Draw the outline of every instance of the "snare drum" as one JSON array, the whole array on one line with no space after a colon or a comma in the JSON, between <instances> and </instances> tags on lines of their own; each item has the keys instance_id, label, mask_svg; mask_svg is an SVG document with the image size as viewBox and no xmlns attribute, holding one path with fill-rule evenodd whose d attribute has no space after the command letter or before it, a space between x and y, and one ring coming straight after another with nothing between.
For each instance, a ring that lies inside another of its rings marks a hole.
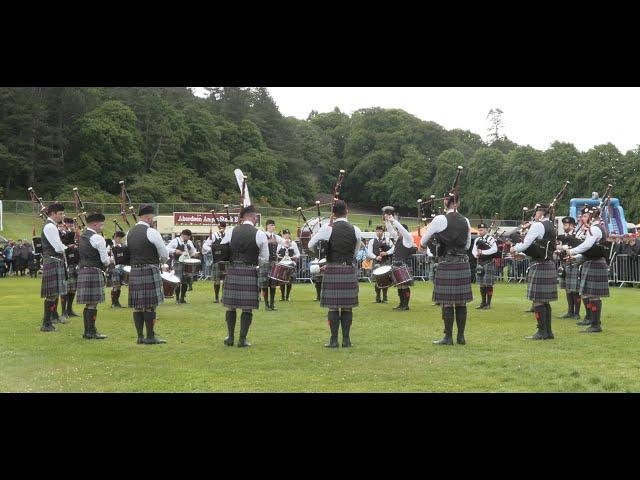
<instances>
[{"instance_id":1,"label":"snare drum","mask_svg":"<svg viewBox=\"0 0 640 480\"><path fill-rule=\"evenodd\" d=\"M389 265L384 265L386 266L381 266L373 270L372 274L374 278L377 288L388 288L394 284L393 271L392 267Z\"/></svg>"},{"instance_id":2,"label":"snare drum","mask_svg":"<svg viewBox=\"0 0 640 480\"><path fill-rule=\"evenodd\" d=\"M123 267L121 275L121 284L124 285L128 285L129 281L129 275L131 271L131 266L128 266L128 265Z\"/></svg>"},{"instance_id":3,"label":"snare drum","mask_svg":"<svg viewBox=\"0 0 640 480\"><path fill-rule=\"evenodd\" d=\"M161 273L163 293L165 298L171 298L174 296L176 288L180 285L180 279L176 276L168 272Z\"/></svg>"},{"instance_id":4,"label":"snare drum","mask_svg":"<svg viewBox=\"0 0 640 480\"><path fill-rule=\"evenodd\" d=\"M183 264L183 274L189 274L193 275L197 273L199 269L201 264L201 260L197 259L186 259L182 262Z\"/></svg>"},{"instance_id":5,"label":"snare drum","mask_svg":"<svg viewBox=\"0 0 640 480\"><path fill-rule=\"evenodd\" d=\"M412 277L406 265L400 266L394 266L392 269L392 273L393 283L397 286L407 283L412 281Z\"/></svg>"},{"instance_id":6,"label":"snare drum","mask_svg":"<svg viewBox=\"0 0 640 480\"><path fill-rule=\"evenodd\" d=\"M295 262L290 261L288 262L281 262L273 265L269 277L274 280L278 281L282 283L290 283L291 279L295 272Z\"/></svg>"}]
</instances>

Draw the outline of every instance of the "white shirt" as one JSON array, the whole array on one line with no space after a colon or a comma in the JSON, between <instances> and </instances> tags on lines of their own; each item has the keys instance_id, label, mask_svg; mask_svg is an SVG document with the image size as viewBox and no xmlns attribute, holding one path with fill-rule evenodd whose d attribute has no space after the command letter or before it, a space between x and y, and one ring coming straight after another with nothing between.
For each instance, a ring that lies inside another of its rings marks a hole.
<instances>
[{"instance_id":1,"label":"white shirt","mask_svg":"<svg viewBox=\"0 0 640 480\"><path fill-rule=\"evenodd\" d=\"M524 239L522 243L517 243L514 248L516 252L520 253L530 247L533 242L537 239L543 239L545 231L544 226L542 222L549 219L546 217L541 220L533 222Z\"/></svg>"},{"instance_id":2,"label":"white shirt","mask_svg":"<svg viewBox=\"0 0 640 480\"><path fill-rule=\"evenodd\" d=\"M377 235L376 238L369 240L368 244L367 245L367 250L366 252L367 258L372 259L376 259L376 255L374 253L373 248L375 240L378 240L378 242L382 242L382 240L377 238ZM391 244L391 248L385 252L389 255L392 255L395 250L395 245ZM384 243L389 244L389 241Z\"/></svg>"},{"instance_id":3,"label":"white shirt","mask_svg":"<svg viewBox=\"0 0 640 480\"><path fill-rule=\"evenodd\" d=\"M486 236L476 238L472 251L472 255L475 257L479 251L482 251L482 254L480 258L496 253L498 249L497 244L493 236L487 234ZM479 250L477 247L477 242L482 239L492 247L486 250Z\"/></svg>"},{"instance_id":4,"label":"white shirt","mask_svg":"<svg viewBox=\"0 0 640 480\"><path fill-rule=\"evenodd\" d=\"M448 222L446 217L444 213L443 215L437 215L430 223L420 243L423 248L427 247L427 243L434 234L444 231L448 227ZM465 217L466 222L468 226L467 240L466 241L465 249L469 250L468 249L471 245L471 227L468 219ZM446 213L454 212L454 209L449 209Z\"/></svg>"},{"instance_id":5,"label":"white shirt","mask_svg":"<svg viewBox=\"0 0 640 480\"><path fill-rule=\"evenodd\" d=\"M52 223L47 222L43 229L44 234L46 238L51 245L57 253L62 253L68 248L62 243L59 231L54 220L50 218L48 218Z\"/></svg>"},{"instance_id":6,"label":"white shirt","mask_svg":"<svg viewBox=\"0 0 640 480\"><path fill-rule=\"evenodd\" d=\"M107 266L111 263L111 259L107 253L107 249L106 242L103 236L96 233L96 231L88 227L87 227L86 231L94 233L89 239L92 247L99 251L100 259L103 265Z\"/></svg>"},{"instance_id":7,"label":"white shirt","mask_svg":"<svg viewBox=\"0 0 640 480\"><path fill-rule=\"evenodd\" d=\"M147 232L147 238L150 242L156 246L157 252L160 258L160 263L164 263L169 257L169 254L161 235L158 231L145 222L140 220L136 225L144 225L148 227Z\"/></svg>"},{"instance_id":8,"label":"white shirt","mask_svg":"<svg viewBox=\"0 0 640 480\"><path fill-rule=\"evenodd\" d=\"M259 263L269 263L269 257L268 240L265 232L261 230L257 230L256 237L256 244L259 249ZM233 233L234 229L231 229L231 231L226 233L224 238L222 239L221 244L229 244L232 238ZM242 225L247 224L254 226L252 222L248 221L244 221Z\"/></svg>"},{"instance_id":9,"label":"white shirt","mask_svg":"<svg viewBox=\"0 0 640 480\"><path fill-rule=\"evenodd\" d=\"M169 255L173 255L179 246L181 250L185 250L184 245L188 251L190 256L196 255L197 251L190 239L185 244L182 240L179 236L172 239L167 248Z\"/></svg>"},{"instance_id":10,"label":"white shirt","mask_svg":"<svg viewBox=\"0 0 640 480\"><path fill-rule=\"evenodd\" d=\"M283 241L283 243L279 245L278 250L278 251L282 248L292 248L294 251L293 257L298 257L300 256L300 252L296 242L292 241L291 240L291 245L287 246L285 241ZM278 256L280 259L280 256L278 252Z\"/></svg>"},{"instance_id":11,"label":"white shirt","mask_svg":"<svg viewBox=\"0 0 640 480\"><path fill-rule=\"evenodd\" d=\"M410 233L394 218L394 219L386 222L389 233L391 238L395 241L397 241L399 237L399 233L402 237L402 241L405 248L410 248L414 247L413 239Z\"/></svg>"},{"instance_id":12,"label":"white shirt","mask_svg":"<svg viewBox=\"0 0 640 480\"><path fill-rule=\"evenodd\" d=\"M595 225L599 225L599 222L595 223L589 228L588 233L584 241L579 245L571 249L571 253L574 255L582 254L588 250L597 242L602 239L602 230Z\"/></svg>"},{"instance_id":13,"label":"white shirt","mask_svg":"<svg viewBox=\"0 0 640 480\"><path fill-rule=\"evenodd\" d=\"M332 231L332 227L327 223L321 227L319 231L310 239L308 246L309 249L313 250L319 240L329 241ZM354 257L358 253L361 243L361 231L357 226L353 226L355 231L356 240L354 251ZM334 222L346 221L348 220L344 217L334 219Z\"/></svg>"}]
</instances>

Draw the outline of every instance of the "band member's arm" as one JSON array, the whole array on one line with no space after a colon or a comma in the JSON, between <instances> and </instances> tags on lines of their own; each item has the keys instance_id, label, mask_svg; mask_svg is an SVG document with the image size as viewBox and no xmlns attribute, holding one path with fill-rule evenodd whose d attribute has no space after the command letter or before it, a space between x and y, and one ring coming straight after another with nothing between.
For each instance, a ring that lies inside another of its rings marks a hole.
<instances>
[{"instance_id":1,"label":"band member's arm","mask_svg":"<svg viewBox=\"0 0 640 480\"><path fill-rule=\"evenodd\" d=\"M46 238L57 253L63 253L67 247L61 242L59 231L57 227L51 223L47 223L43 230Z\"/></svg>"},{"instance_id":2,"label":"band member's arm","mask_svg":"<svg viewBox=\"0 0 640 480\"><path fill-rule=\"evenodd\" d=\"M582 254L588 250L598 241L602 238L602 232L599 228L595 227L591 227L585 240L579 245L571 249L569 249L569 253L572 255Z\"/></svg>"},{"instance_id":3,"label":"band member's arm","mask_svg":"<svg viewBox=\"0 0 640 480\"><path fill-rule=\"evenodd\" d=\"M157 230L152 228L147 228L147 239L155 245L161 263L164 263L169 257L169 252L163 241L161 234Z\"/></svg>"},{"instance_id":4,"label":"band member's arm","mask_svg":"<svg viewBox=\"0 0 640 480\"><path fill-rule=\"evenodd\" d=\"M426 231L421 240L420 245L424 248L426 247L428 242L434 234L444 231L447 227L448 223L445 215L437 215L429 225Z\"/></svg>"},{"instance_id":5,"label":"band member's arm","mask_svg":"<svg viewBox=\"0 0 640 480\"><path fill-rule=\"evenodd\" d=\"M370 259L375 259L377 258L375 254L373 253L373 249L374 239L371 239L368 244L367 246L366 253L366 257Z\"/></svg>"},{"instance_id":6,"label":"band member's arm","mask_svg":"<svg viewBox=\"0 0 640 480\"><path fill-rule=\"evenodd\" d=\"M402 237L403 244L406 248L410 248L414 246L413 238L410 232L405 229L400 223L399 221L394 218L391 222L395 229L391 229L388 231L393 231L397 230Z\"/></svg>"},{"instance_id":7,"label":"band member's arm","mask_svg":"<svg viewBox=\"0 0 640 480\"><path fill-rule=\"evenodd\" d=\"M167 248L169 256L173 256L178 246L178 239L177 237L173 239L172 239L170 243L167 246Z\"/></svg>"},{"instance_id":8,"label":"band member's arm","mask_svg":"<svg viewBox=\"0 0 640 480\"><path fill-rule=\"evenodd\" d=\"M466 244L464 249L468 251L471 245L471 226L469 221L467 217L466 219L466 222L468 227Z\"/></svg>"},{"instance_id":9,"label":"band member's arm","mask_svg":"<svg viewBox=\"0 0 640 480\"><path fill-rule=\"evenodd\" d=\"M111 262L111 257L109 257L107 251L106 242L104 238L96 233L90 237L90 242L91 246L98 250L100 257L101 261L105 267L109 266Z\"/></svg>"},{"instance_id":10,"label":"band member's arm","mask_svg":"<svg viewBox=\"0 0 640 480\"><path fill-rule=\"evenodd\" d=\"M209 238L203 242L202 251L203 254L205 255L211 252L211 246L213 242L214 241L210 238Z\"/></svg>"},{"instance_id":11,"label":"band member's arm","mask_svg":"<svg viewBox=\"0 0 640 480\"><path fill-rule=\"evenodd\" d=\"M540 222L534 222L531 226L526 235L522 243L517 243L514 247L516 252L520 253L530 247L534 240L539 238L543 238L544 234L544 225Z\"/></svg>"},{"instance_id":12,"label":"band member's arm","mask_svg":"<svg viewBox=\"0 0 640 480\"><path fill-rule=\"evenodd\" d=\"M472 255L475 257L479 256L478 255L477 243L480 238L479 236L474 242L474 244L472 250Z\"/></svg>"},{"instance_id":13,"label":"band member's arm","mask_svg":"<svg viewBox=\"0 0 640 480\"><path fill-rule=\"evenodd\" d=\"M328 241L330 239L332 228L327 224L320 228L320 229L317 233L312 236L307 247L311 250L313 250L318 242L322 240Z\"/></svg>"},{"instance_id":14,"label":"band member's arm","mask_svg":"<svg viewBox=\"0 0 640 480\"><path fill-rule=\"evenodd\" d=\"M198 254L198 252L192 242L189 240L186 245L187 249L189 250L189 254L190 256L194 256Z\"/></svg>"},{"instance_id":15,"label":"band member's arm","mask_svg":"<svg viewBox=\"0 0 640 480\"><path fill-rule=\"evenodd\" d=\"M256 236L256 244L259 248L259 263L269 263L269 256L268 239L264 231L258 230Z\"/></svg>"},{"instance_id":16,"label":"band member's arm","mask_svg":"<svg viewBox=\"0 0 640 480\"><path fill-rule=\"evenodd\" d=\"M227 231L221 241L220 244L229 244L231 240L233 232L233 229Z\"/></svg>"},{"instance_id":17,"label":"band member's arm","mask_svg":"<svg viewBox=\"0 0 640 480\"><path fill-rule=\"evenodd\" d=\"M355 233L356 235L356 239L357 239L354 251L354 256L356 256L361 247L362 242L362 238L361 231L357 226L354 226Z\"/></svg>"},{"instance_id":18,"label":"band member's arm","mask_svg":"<svg viewBox=\"0 0 640 480\"><path fill-rule=\"evenodd\" d=\"M490 248L487 250L483 251L483 255L491 255L495 253L497 253L498 249L497 243L493 237L492 236L488 236L488 243L492 244Z\"/></svg>"},{"instance_id":19,"label":"band member's arm","mask_svg":"<svg viewBox=\"0 0 640 480\"><path fill-rule=\"evenodd\" d=\"M300 255L300 252L298 247L296 243L294 241L292 244L293 251L294 249L294 254L293 258L297 260L297 259Z\"/></svg>"}]
</instances>

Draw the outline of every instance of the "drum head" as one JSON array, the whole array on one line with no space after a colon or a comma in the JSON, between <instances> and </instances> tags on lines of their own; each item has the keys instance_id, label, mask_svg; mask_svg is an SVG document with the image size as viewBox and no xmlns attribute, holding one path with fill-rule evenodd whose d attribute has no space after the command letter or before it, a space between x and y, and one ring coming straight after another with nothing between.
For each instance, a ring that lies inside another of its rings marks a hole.
<instances>
[{"instance_id":1,"label":"drum head","mask_svg":"<svg viewBox=\"0 0 640 480\"><path fill-rule=\"evenodd\" d=\"M200 264L201 262L201 260L197 259L185 259L183 263L188 264L194 265L196 264Z\"/></svg>"},{"instance_id":2,"label":"drum head","mask_svg":"<svg viewBox=\"0 0 640 480\"><path fill-rule=\"evenodd\" d=\"M124 272L129 273L131 272L131 266L127 266L129 265L125 266L124 265L123 270Z\"/></svg>"},{"instance_id":3,"label":"drum head","mask_svg":"<svg viewBox=\"0 0 640 480\"><path fill-rule=\"evenodd\" d=\"M290 267L294 267L296 264L293 260L285 261L284 260L280 262L280 264L286 266Z\"/></svg>"},{"instance_id":4,"label":"drum head","mask_svg":"<svg viewBox=\"0 0 640 480\"><path fill-rule=\"evenodd\" d=\"M382 266L375 269L374 269L372 273L376 276L388 274L392 269L392 267L388 265L384 266Z\"/></svg>"}]
</instances>

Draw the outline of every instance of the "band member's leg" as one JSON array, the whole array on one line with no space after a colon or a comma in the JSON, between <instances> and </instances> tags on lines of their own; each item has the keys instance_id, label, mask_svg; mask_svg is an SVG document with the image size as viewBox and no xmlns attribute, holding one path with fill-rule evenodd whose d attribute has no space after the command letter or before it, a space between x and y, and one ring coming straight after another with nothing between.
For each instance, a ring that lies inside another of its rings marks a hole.
<instances>
[{"instance_id":1,"label":"band member's leg","mask_svg":"<svg viewBox=\"0 0 640 480\"><path fill-rule=\"evenodd\" d=\"M83 334L83 338L90 339L104 339L108 337L100 334L97 330L95 325L97 316L97 304L87 304L83 312L83 316L85 323L85 333Z\"/></svg>"},{"instance_id":2,"label":"band member's leg","mask_svg":"<svg viewBox=\"0 0 640 480\"><path fill-rule=\"evenodd\" d=\"M459 305L455 305L455 317L457 328L457 344L466 344L466 341L464 335L466 325L467 315L467 308L466 304L461 304Z\"/></svg>"},{"instance_id":3,"label":"band member's leg","mask_svg":"<svg viewBox=\"0 0 640 480\"><path fill-rule=\"evenodd\" d=\"M281 294L281 301L285 301L285 286L286 285L283 284L279 285L279 286Z\"/></svg>"},{"instance_id":4,"label":"band member's leg","mask_svg":"<svg viewBox=\"0 0 640 480\"><path fill-rule=\"evenodd\" d=\"M274 285L270 285L269 289L270 297L270 309L272 310L276 310L274 304L275 297L276 291L276 286Z\"/></svg>"},{"instance_id":5,"label":"band member's leg","mask_svg":"<svg viewBox=\"0 0 640 480\"><path fill-rule=\"evenodd\" d=\"M585 330L581 331L581 333L597 333L602 331L601 325L601 321L602 301L600 297L589 297L590 315L590 326Z\"/></svg>"},{"instance_id":6,"label":"band member's leg","mask_svg":"<svg viewBox=\"0 0 640 480\"><path fill-rule=\"evenodd\" d=\"M241 318L240 335L238 343L238 347L250 347L251 345L246 339L250 326L252 322L252 310L248 309L243 309L242 311Z\"/></svg>"},{"instance_id":7,"label":"band member's leg","mask_svg":"<svg viewBox=\"0 0 640 480\"><path fill-rule=\"evenodd\" d=\"M338 348L338 336L341 319L340 318L340 311L337 309L328 309L328 324L330 328L331 335L329 343L325 344L325 347L330 348Z\"/></svg>"},{"instance_id":8,"label":"band member's leg","mask_svg":"<svg viewBox=\"0 0 640 480\"><path fill-rule=\"evenodd\" d=\"M55 310L55 297L47 297L44 301L44 313L43 324L40 331L47 332L54 332L57 330L53 324L53 314Z\"/></svg>"},{"instance_id":9,"label":"band member's leg","mask_svg":"<svg viewBox=\"0 0 640 480\"><path fill-rule=\"evenodd\" d=\"M382 303L388 303L388 287L382 289Z\"/></svg>"},{"instance_id":10,"label":"band member's leg","mask_svg":"<svg viewBox=\"0 0 640 480\"><path fill-rule=\"evenodd\" d=\"M348 348L352 346L350 339L350 330L352 322L353 313L351 308L342 308L340 312L340 321L342 329L342 347Z\"/></svg>"},{"instance_id":11,"label":"band member's leg","mask_svg":"<svg viewBox=\"0 0 640 480\"><path fill-rule=\"evenodd\" d=\"M580 294L577 292L573 292L574 302L574 318L579 319L580 319L580 311L581 303L582 303Z\"/></svg>"},{"instance_id":12,"label":"band member's leg","mask_svg":"<svg viewBox=\"0 0 640 480\"><path fill-rule=\"evenodd\" d=\"M487 302L485 306L490 307L493 295L493 286L490 286L486 287Z\"/></svg>"},{"instance_id":13,"label":"band member's leg","mask_svg":"<svg viewBox=\"0 0 640 480\"><path fill-rule=\"evenodd\" d=\"M320 301L321 292L322 286L321 280L318 280L318 279L314 281L314 283L316 291L316 297L315 301Z\"/></svg>"},{"instance_id":14,"label":"band member's leg","mask_svg":"<svg viewBox=\"0 0 640 480\"><path fill-rule=\"evenodd\" d=\"M566 292L566 296L568 308L567 313L566 313L559 318L561 318L565 319L570 318L574 318L575 313L574 302L574 297L573 293L567 290Z\"/></svg>"},{"instance_id":15,"label":"band member's leg","mask_svg":"<svg viewBox=\"0 0 640 480\"><path fill-rule=\"evenodd\" d=\"M215 298L214 303L219 303L220 285L220 281L218 280L214 280L214 290Z\"/></svg>"},{"instance_id":16,"label":"band member's leg","mask_svg":"<svg viewBox=\"0 0 640 480\"><path fill-rule=\"evenodd\" d=\"M228 329L228 336L225 338L224 343L227 346L233 346L234 342L234 335L236 323L237 313L235 308L228 308L226 312L226 318L225 318Z\"/></svg>"},{"instance_id":17,"label":"band member's leg","mask_svg":"<svg viewBox=\"0 0 640 480\"><path fill-rule=\"evenodd\" d=\"M144 322L146 327L147 337L144 342L146 344L163 344L167 342L162 339L156 338L154 331L154 327L156 315L155 307L151 307L144 310Z\"/></svg>"},{"instance_id":18,"label":"band member's leg","mask_svg":"<svg viewBox=\"0 0 640 480\"><path fill-rule=\"evenodd\" d=\"M525 337L526 339L539 340L543 340L548 338L547 324L547 320L548 310L545 303L541 302L534 302L533 304L534 314L536 319L537 325L537 331L533 335Z\"/></svg>"},{"instance_id":19,"label":"band member's leg","mask_svg":"<svg viewBox=\"0 0 640 480\"><path fill-rule=\"evenodd\" d=\"M60 303L62 314L61 318L59 323L67 323L67 299L69 295L69 293L65 294L67 295L61 295L60 298Z\"/></svg>"},{"instance_id":20,"label":"band member's leg","mask_svg":"<svg viewBox=\"0 0 640 480\"><path fill-rule=\"evenodd\" d=\"M375 285L374 286L374 287L376 295L375 303L381 303L381 298L380 293L381 295L381 289Z\"/></svg>"},{"instance_id":21,"label":"band member's leg","mask_svg":"<svg viewBox=\"0 0 640 480\"><path fill-rule=\"evenodd\" d=\"M133 313L133 317L135 326L137 333L137 344L145 344L144 337L144 324L145 326L144 310L140 309L136 309Z\"/></svg>"},{"instance_id":22,"label":"band member's leg","mask_svg":"<svg viewBox=\"0 0 640 480\"><path fill-rule=\"evenodd\" d=\"M189 280L187 277L181 285L181 290L180 301L181 305L186 303L185 297L189 286Z\"/></svg>"},{"instance_id":23,"label":"band member's leg","mask_svg":"<svg viewBox=\"0 0 640 480\"><path fill-rule=\"evenodd\" d=\"M547 302L545 303L546 313L545 323L547 334L547 339L554 339L554 336L552 330L552 310L551 303Z\"/></svg>"},{"instance_id":24,"label":"band member's leg","mask_svg":"<svg viewBox=\"0 0 640 480\"><path fill-rule=\"evenodd\" d=\"M441 340L432 342L435 344L440 345L453 345L452 333L453 329L454 319L454 306L450 305L442 305L442 316L444 324L444 332L445 336Z\"/></svg>"},{"instance_id":25,"label":"band member's leg","mask_svg":"<svg viewBox=\"0 0 640 480\"><path fill-rule=\"evenodd\" d=\"M409 310L409 304L411 296L411 291L410 287L408 287L403 289L405 299L404 310Z\"/></svg>"},{"instance_id":26,"label":"band member's leg","mask_svg":"<svg viewBox=\"0 0 640 480\"><path fill-rule=\"evenodd\" d=\"M399 298L399 302L400 302L398 306L393 308L393 310L398 311L403 310L405 305L405 297L402 291L402 289L398 288L397 289L398 296Z\"/></svg>"},{"instance_id":27,"label":"band member's leg","mask_svg":"<svg viewBox=\"0 0 640 480\"><path fill-rule=\"evenodd\" d=\"M584 296L583 294L582 299L585 309L585 319L579 322L576 322L577 325L582 326L590 326L592 322L592 312L590 302L590 297Z\"/></svg>"},{"instance_id":28,"label":"band member's leg","mask_svg":"<svg viewBox=\"0 0 640 480\"><path fill-rule=\"evenodd\" d=\"M481 302L481 304L475 309L483 309L487 304L487 298L486 287L484 286L480 286Z\"/></svg>"},{"instance_id":29,"label":"band member's leg","mask_svg":"<svg viewBox=\"0 0 640 480\"><path fill-rule=\"evenodd\" d=\"M262 295L265 305L265 310L270 310L269 297L269 288L267 287L262 287L261 290Z\"/></svg>"},{"instance_id":30,"label":"band member's leg","mask_svg":"<svg viewBox=\"0 0 640 480\"><path fill-rule=\"evenodd\" d=\"M290 295L292 288L293 285L292 282L291 282L286 285L286 291L285 300L288 301L289 301Z\"/></svg>"}]
</instances>

